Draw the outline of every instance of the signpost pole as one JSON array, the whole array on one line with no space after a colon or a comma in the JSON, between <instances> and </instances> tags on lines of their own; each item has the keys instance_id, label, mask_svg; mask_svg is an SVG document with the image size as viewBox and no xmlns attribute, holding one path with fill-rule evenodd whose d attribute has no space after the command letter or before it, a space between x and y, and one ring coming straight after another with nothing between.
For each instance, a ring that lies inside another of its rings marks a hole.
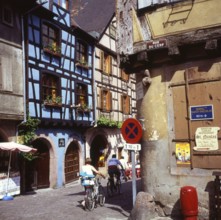
<instances>
[{"instance_id":1,"label":"signpost pole","mask_svg":"<svg viewBox=\"0 0 221 220\"><path fill-rule=\"evenodd\" d=\"M122 125L121 131L124 138L127 143L126 146L125 144L127 150L131 150L132 168L132 191L133 201L133 205L135 204L136 194L136 178L135 159L135 150L140 150L140 146L141 145L137 144L140 140L142 136L142 127L139 121L135 119L131 118L127 118Z\"/></svg>"},{"instance_id":2,"label":"signpost pole","mask_svg":"<svg viewBox=\"0 0 221 220\"><path fill-rule=\"evenodd\" d=\"M136 193L136 178L135 163L135 151L133 150L131 151L132 165L132 188L133 202L133 206L135 205Z\"/></svg>"}]
</instances>

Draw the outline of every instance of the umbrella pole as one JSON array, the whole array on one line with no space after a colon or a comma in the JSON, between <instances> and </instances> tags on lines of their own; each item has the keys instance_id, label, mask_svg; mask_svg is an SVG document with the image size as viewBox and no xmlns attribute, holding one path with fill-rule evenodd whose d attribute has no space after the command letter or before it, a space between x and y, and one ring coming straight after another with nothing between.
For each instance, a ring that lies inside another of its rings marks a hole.
<instances>
[{"instance_id":1,"label":"umbrella pole","mask_svg":"<svg viewBox=\"0 0 221 220\"><path fill-rule=\"evenodd\" d=\"M7 201L8 200L13 200L13 197L12 196L8 196L8 192L9 180L10 174L11 162L11 158L12 152L10 151L9 161L8 170L7 179L6 194L3 198L3 200Z\"/></svg>"}]
</instances>

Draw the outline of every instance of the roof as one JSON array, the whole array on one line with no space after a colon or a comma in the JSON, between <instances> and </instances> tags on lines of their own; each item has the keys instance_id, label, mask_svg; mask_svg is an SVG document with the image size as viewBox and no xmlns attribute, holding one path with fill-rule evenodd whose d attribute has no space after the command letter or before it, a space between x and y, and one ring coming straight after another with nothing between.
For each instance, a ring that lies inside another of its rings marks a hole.
<instances>
[{"instance_id":1,"label":"roof","mask_svg":"<svg viewBox=\"0 0 221 220\"><path fill-rule=\"evenodd\" d=\"M112 18L115 13L115 0L73 0L72 3L73 4L71 12L72 21L71 22L73 26L77 26L93 36L94 37L98 39L103 34L110 22Z\"/></svg>"}]
</instances>

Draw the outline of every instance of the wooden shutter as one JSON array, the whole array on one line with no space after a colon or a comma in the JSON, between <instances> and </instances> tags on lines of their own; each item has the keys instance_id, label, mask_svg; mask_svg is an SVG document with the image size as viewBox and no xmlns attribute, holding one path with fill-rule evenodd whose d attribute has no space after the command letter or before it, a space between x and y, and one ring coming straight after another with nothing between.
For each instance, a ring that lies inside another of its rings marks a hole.
<instances>
[{"instance_id":1,"label":"wooden shutter","mask_svg":"<svg viewBox=\"0 0 221 220\"><path fill-rule=\"evenodd\" d=\"M195 132L198 127L215 127L220 124L221 119L221 115L215 113L221 112L220 102L218 97L220 96L221 86L221 82L218 77L216 80L207 72L199 72L197 68L190 68L185 71L185 77L183 77L184 81L177 82L172 85L174 112L175 139L174 141L175 143L186 142L190 144L191 158L191 166L194 168L217 169L221 169L221 162L220 164L221 156L221 132L218 132L219 149L215 151L197 151L193 150L193 147L196 146L195 139ZM190 115L189 108L192 106L202 106L205 105L213 105L214 111L214 120L191 120ZM219 71L216 73L220 75Z\"/></svg>"},{"instance_id":2,"label":"wooden shutter","mask_svg":"<svg viewBox=\"0 0 221 220\"><path fill-rule=\"evenodd\" d=\"M102 51L100 51L100 68L103 72L104 70L104 52Z\"/></svg>"},{"instance_id":3,"label":"wooden shutter","mask_svg":"<svg viewBox=\"0 0 221 220\"><path fill-rule=\"evenodd\" d=\"M112 94L109 90L103 89L101 89L101 100L100 98L101 102L100 101L101 105L101 109L105 111L109 111L108 112L112 110Z\"/></svg>"},{"instance_id":4,"label":"wooden shutter","mask_svg":"<svg viewBox=\"0 0 221 220\"><path fill-rule=\"evenodd\" d=\"M130 97L127 95L122 95L121 98L121 105L123 114L130 114Z\"/></svg>"},{"instance_id":5,"label":"wooden shutter","mask_svg":"<svg viewBox=\"0 0 221 220\"><path fill-rule=\"evenodd\" d=\"M109 56L109 73L111 76L113 71L112 68L112 58L113 57Z\"/></svg>"}]
</instances>

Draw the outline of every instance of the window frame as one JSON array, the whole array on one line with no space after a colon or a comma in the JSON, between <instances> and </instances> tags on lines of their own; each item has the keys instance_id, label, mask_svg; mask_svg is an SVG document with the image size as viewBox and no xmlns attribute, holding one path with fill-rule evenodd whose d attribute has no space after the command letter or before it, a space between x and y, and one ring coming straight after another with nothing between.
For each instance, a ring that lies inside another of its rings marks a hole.
<instances>
[{"instance_id":1,"label":"window frame","mask_svg":"<svg viewBox=\"0 0 221 220\"><path fill-rule=\"evenodd\" d=\"M88 86L85 84L81 82L76 82L75 89L75 104L80 107L84 107L88 106ZM77 87L79 86L83 87L81 89Z\"/></svg>"},{"instance_id":2,"label":"window frame","mask_svg":"<svg viewBox=\"0 0 221 220\"><path fill-rule=\"evenodd\" d=\"M5 6L3 7L2 8L2 22L7 25L13 27L14 25L14 19L13 10L9 7ZM11 18L11 22L7 21L6 16L9 17ZM7 15L6 10L9 14L8 16Z\"/></svg>"},{"instance_id":3,"label":"window frame","mask_svg":"<svg viewBox=\"0 0 221 220\"><path fill-rule=\"evenodd\" d=\"M130 96L126 94L122 94L121 97L121 101L122 113L128 115L129 115L131 111L130 110Z\"/></svg>"},{"instance_id":4,"label":"window frame","mask_svg":"<svg viewBox=\"0 0 221 220\"><path fill-rule=\"evenodd\" d=\"M127 74L122 68L120 72L121 72L121 79L126 82L130 81L129 80L129 74Z\"/></svg>"},{"instance_id":5,"label":"window frame","mask_svg":"<svg viewBox=\"0 0 221 220\"><path fill-rule=\"evenodd\" d=\"M84 42L80 40L78 40L76 41L75 50L75 58L76 62L80 63L82 65L87 65L88 63L88 45Z\"/></svg>"},{"instance_id":6,"label":"window frame","mask_svg":"<svg viewBox=\"0 0 221 220\"><path fill-rule=\"evenodd\" d=\"M100 67L103 73L104 74L108 75L112 75L112 58L113 60L112 56L104 52L105 51L100 51Z\"/></svg>"},{"instance_id":7,"label":"window frame","mask_svg":"<svg viewBox=\"0 0 221 220\"><path fill-rule=\"evenodd\" d=\"M54 25L46 21L43 21L42 24L41 31L41 35L42 47L44 51L44 52L49 53L53 55L60 55L61 53L61 42L60 29Z\"/></svg>"},{"instance_id":8,"label":"window frame","mask_svg":"<svg viewBox=\"0 0 221 220\"><path fill-rule=\"evenodd\" d=\"M100 91L100 103L101 111L107 112L111 112L112 110L112 94L110 90L105 88L102 88ZM106 104L105 102L106 100Z\"/></svg>"},{"instance_id":9,"label":"window frame","mask_svg":"<svg viewBox=\"0 0 221 220\"><path fill-rule=\"evenodd\" d=\"M109 27L109 33L111 38L116 39L116 28L112 22Z\"/></svg>"},{"instance_id":10,"label":"window frame","mask_svg":"<svg viewBox=\"0 0 221 220\"><path fill-rule=\"evenodd\" d=\"M61 103L61 86L60 77L54 74L46 72L43 72L41 78L41 97L45 105L46 104L55 104L60 105ZM47 83L44 83L44 77L47 77Z\"/></svg>"}]
</instances>

